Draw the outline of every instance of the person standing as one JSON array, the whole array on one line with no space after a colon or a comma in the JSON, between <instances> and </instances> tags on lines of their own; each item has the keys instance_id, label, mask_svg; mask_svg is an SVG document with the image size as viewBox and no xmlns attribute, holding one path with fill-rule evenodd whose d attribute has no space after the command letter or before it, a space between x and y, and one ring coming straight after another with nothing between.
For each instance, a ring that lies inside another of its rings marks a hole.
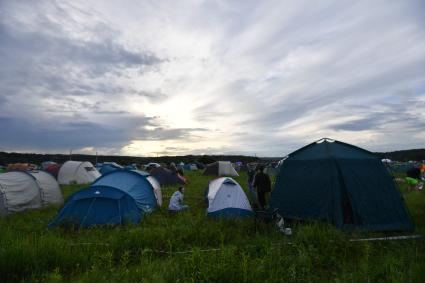
<instances>
[{"instance_id":1,"label":"person standing","mask_svg":"<svg viewBox=\"0 0 425 283\"><path fill-rule=\"evenodd\" d=\"M417 189L421 189L423 184L422 184L421 180L422 181L421 177L422 171L420 167L415 166L411 168L406 172L406 179L405 177L406 182L408 185L408 191L417 190Z\"/></svg>"},{"instance_id":2,"label":"person standing","mask_svg":"<svg viewBox=\"0 0 425 283\"><path fill-rule=\"evenodd\" d=\"M172 194L169 205L168 209L170 213L174 213L185 210L189 208L189 206L183 203L184 199L184 187L179 187L179 189Z\"/></svg>"},{"instance_id":3,"label":"person standing","mask_svg":"<svg viewBox=\"0 0 425 283\"><path fill-rule=\"evenodd\" d=\"M255 203L259 202L257 200L257 195L255 189L253 185L255 173L255 170L249 166L248 169L247 175L248 177L248 187L252 197L253 202Z\"/></svg>"},{"instance_id":4,"label":"person standing","mask_svg":"<svg viewBox=\"0 0 425 283\"><path fill-rule=\"evenodd\" d=\"M259 205L261 210L264 210L266 205L266 194L271 191L271 181L269 176L263 172L263 166L259 166L257 169L257 173L255 175L253 185L256 188Z\"/></svg>"}]
</instances>

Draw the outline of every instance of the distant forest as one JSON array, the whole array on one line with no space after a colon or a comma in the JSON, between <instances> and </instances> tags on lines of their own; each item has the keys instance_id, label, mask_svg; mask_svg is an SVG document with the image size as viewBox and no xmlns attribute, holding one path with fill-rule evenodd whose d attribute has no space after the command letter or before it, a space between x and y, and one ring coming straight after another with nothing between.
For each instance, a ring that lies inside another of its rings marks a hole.
<instances>
[{"instance_id":1,"label":"distant forest","mask_svg":"<svg viewBox=\"0 0 425 283\"><path fill-rule=\"evenodd\" d=\"M383 159L384 158L390 159L396 161L424 161L425 159L425 149L413 149L409 150L404 150L389 152L379 153L375 153Z\"/></svg>"},{"instance_id":2,"label":"distant forest","mask_svg":"<svg viewBox=\"0 0 425 283\"><path fill-rule=\"evenodd\" d=\"M83 161L89 161L95 164L96 162L115 162L122 165L126 165L134 163L141 164L146 164L150 162L165 163L175 162L176 163L182 162L189 163L197 161L206 164L211 163L215 161L224 160L233 162L240 161L245 163L250 162L257 162L261 161L265 162L278 161L282 157L265 158L237 155L203 155L199 156L195 155L175 156L147 157L121 156L100 156L91 155L73 154L71 157L72 160ZM68 160L70 160L70 156L63 154L46 154L24 153L14 153L0 152L0 165L6 165L10 163L30 163L39 164L45 161L53 161L59 163L63 163ZM412 149L410 150L405 150L381 153L379 152L374 153L381 158L387 158L396 161L407 161L412 160L421 161L425 160L425 149Z\"/></svg>"},{"instance_id":3,"label":"distant forest","mask_svg":"<svg viewBox=\"0 0 425 283\"><path fill-rule=\"evenodd\" d=\"M102 156L74 154L72 156L63 154L46 154L24 153L14 153L0 152L0 165L6 165L10 163L27 163L40 164L45 161L53 161L59 163L63 163L71 159L78 161L89 161L94 164L97 162L115 162L122 165L126 165L135 163L138 164L146 164L150 162L165 163L175 162L176 163L182 162L184 163L199 162L207 164L217 161L228 161L235 162L240 161L246 163L260 161L260 159L256 157L237 155L205 155L197 156L193 155L179 156L144 157L124 156Z\"/></svg>"}]
</instances>

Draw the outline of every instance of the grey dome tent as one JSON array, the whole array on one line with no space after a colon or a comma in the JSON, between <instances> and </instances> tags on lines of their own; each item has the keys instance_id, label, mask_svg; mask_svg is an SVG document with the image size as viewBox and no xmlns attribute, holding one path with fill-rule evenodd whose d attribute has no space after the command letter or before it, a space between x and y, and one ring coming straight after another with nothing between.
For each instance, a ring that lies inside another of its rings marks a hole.
<instances>
[{"instance_id":1,"label":"grey dome tent","mask_svg":"<svg viewBox=\"0 0 425 283\"><path fill-rule=\"evenodd\" d=\"M319 219L329 221L339 228L346 230L391 231L412 230L413 226L407 210L397 189L392 178L379 158L370 152L360 148L341 142L327 139L323 139L306 146L288 155L280 167L275 186L270 198L270 211L278 209L280 214L286 218L306 220Z\"/></svg>"},{"instance_id":2,"label":"grey dome tent","mask_svg":"<svg viewBox=\"0 0 425 283\"><path fill-rule=\"evenodd\" d=\"M29 209L37 209L52 204L58 204L63 202L63 197L58 184L52 175L43 171L30 171L26 172L22 171L13 171L0 175L0 216L4 216L16 212L23 211Z\"/></svg>"},{"instance_id":3,"label":"grey dome tent","mask_svg":"<svg viewBox=\"0 0 425 283\"><path fill-rule=\"evenodd\" d=\"M154 168L148 173L156 179L161 186L174 185L179 184L183 185L186 184L186 179L179 174L178 172L174 172L170 170L163 167L156 167L158 168Z\"/></svg>"},{"instance_id":4,"label":"grey dome tent","mask_svg":"<svg viewBox=\"0 0 425 283\"><path fill-rule=\"evenodd\" d=\"M5 216L12 213L22 211L29 209L36 209L42 207L42 202L41 193L35 177L25 172L19 171L13 171L11 172L0 174L0 216Z\"/></svg>"},{"instance_id":5,"label":"grey dome tent","mask_svg":"<svg viewBox=\"0 0 425 283\"><path fill-rule=\"evenodd\" d=\"M203 175L222 176L228 176L235 177L239 176L235 169L233 167L230 161L218 161L207 165L203 173Z\"/></svg>"}]
</instances>

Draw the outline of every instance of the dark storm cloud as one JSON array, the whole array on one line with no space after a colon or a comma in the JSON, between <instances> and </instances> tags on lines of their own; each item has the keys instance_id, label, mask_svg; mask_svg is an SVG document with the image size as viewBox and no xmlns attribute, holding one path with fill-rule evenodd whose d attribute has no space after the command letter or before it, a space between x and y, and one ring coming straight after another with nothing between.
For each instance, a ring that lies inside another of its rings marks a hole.
<instances>
[{"instance_id":1,"label":"dark storm cloud","mask_svg":"<svg viewBox=\"0 0 425 283\"><path fill-rule=\"evenodd\" d=\"M357 120L342 124L337 125L333 127L335 130L356 131L372 130L377 128L380 124L381 122L374 117L369 118Z\"/></svg>"},{"instance_id":2,"label":"dark storm cloud","mask_svg":"<svg viewBox=\"0 0 425 283\"><path fill-rule=\"evenodd\" d=\"M0 116L0 130L1 134L0 144L7 147L44 149L55 150L64 150L72 148L97 147L120 148L126 145L132 140L152 140L157 141L175 139L190 138L195 132L204 131L206 129L194 128L185 128L171 129L158 126L158 122L152 117L139 117L122 115L117 116L116 123L108 124L103 124L84 120L78 121L56 121L55 125L44 124L44 121L29 121L15 117L4 117ZM157 127L153 130L148 130L143 127L150 126Z\"/></svg>"},{"instance_id":3,"label":"dark storm cloud","mask_svg":"<svg viewBox=\"0 0 425 283\"><path fill-rule=\"evenodd\" d=\"M366 118L356 120L345 123L337 124L329 127L334 130L339 130L355 132L360 131L371 130L377 132L383 132L400 127L400 125L403 125L403 128L399 130L406 133L417 132L425 128L425 121L418 117L414 115L408 113L408 108L403 111L392 112L386 113L370 113L366 114Z\"/></svg>"},{"instance_id":4,"label":"dark storm cloud","mask_svg":"<svg viewBox=\"0 0 425 283\"><path fill-rule=\"evenodd\" d=\"M149 50L133 50L113 40L121 34L104 23L99 23L93 27L83 26L70 15L70 11L75 10L75 7L69 6L63 7L53 2L46 8L45 2L35 2L31 11L26 13L24 2L1 3L0 32L0 96L14 96L18 94L30 94L34 100L38 96L84 96L96 94L103 95L124 95L135 91L127 86L117 83L116 79L124 75L126 70L134 68L142 70L161 63L162 60ZM68 24L93 35L89 39L76 37L65 28ZM29 24L12 14L18 12L36 18ZM77 11L87 17L95 17L87 12ZM60 16L61 23L50 15ZM153 94L148 99L160 99ZM51 13L44 13L43 9L51 10Z\"/></svg>"}]
</instances>

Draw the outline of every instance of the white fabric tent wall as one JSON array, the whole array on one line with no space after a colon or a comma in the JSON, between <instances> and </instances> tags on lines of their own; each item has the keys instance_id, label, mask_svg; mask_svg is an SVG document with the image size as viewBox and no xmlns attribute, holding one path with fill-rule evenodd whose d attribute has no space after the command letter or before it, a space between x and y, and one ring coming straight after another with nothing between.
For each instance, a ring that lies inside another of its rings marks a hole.
<instances>
[{"instance_id":1,"label":"white fabric tent wall","mask_svg":"<svg viewBox=\"0 0 425 283\"><path fill-rule=\"evenodd\" d=\"M46 172L42 171L31 171L30 173L36 180L41 191L41 196L43 205L55 204L59 204L63 202L63 196L58 183L54 177L50 174Z\"/></svg>"},{"instance_id":2,"label":"white fabric tent wall","mask_svg":"<svg viewBox=\"0 0 425 283\"><path fill-rule=\"evenodd\" d=\"M147 179L154 189L154 193L157 200L157 204L160 206L162 206L162 193L160 185L158 181L152 176L148 176Z\"/></svg>"},{"instance_id":3,"label":"white fabric tent wall","mask_svg":"<svg viewBox=\"0 0 425 283\"><path fill-rule=\"evenodd\" d=\"M219 161L218 175L221 176L239 176L238 174L232 165L230 161Z\"/></svg>"},{"instance_id":4,"label":"white fabric tent wall","mask_svg":"<svg viewBox=\"0 0 425 283\"><path fill-rule=\"evenodd\" d=\"M252 211L251 206L247 197L240 185L234 180L231 178L223 177L214 180L210 182L209 186L208 195L208 201L209 205L207 211L209 213L228 208L234 208L247 210Z\"/></svg>"},{"instance_id":5,"label":"white fabric tent wall","mask_svg":"<svg viewBox=\"0 0 425 283\"><path fill-rule=\"evenodd\" d=\"M33 209L40 208L42 205L41 192L35 178L29 174L24 172L19 172L11 172L0 174L0 215L3 216L15 212L22 211L28 209Z\"/></svg>"},{"instance_id":6,"label":"white fabric tent wall","mask_svg":"<svg viewBox=\"0 0 425 283\"><path fill-rule=\"evenodd\" d=\"M58 174L58 180L59 184L63 185L74 184L72 183L79 184L87 184L92 182L101 176L98 170L94 167L92 163L88 162L72 161L66 161L61 167Z\"/></svg>"}]
</instances>

